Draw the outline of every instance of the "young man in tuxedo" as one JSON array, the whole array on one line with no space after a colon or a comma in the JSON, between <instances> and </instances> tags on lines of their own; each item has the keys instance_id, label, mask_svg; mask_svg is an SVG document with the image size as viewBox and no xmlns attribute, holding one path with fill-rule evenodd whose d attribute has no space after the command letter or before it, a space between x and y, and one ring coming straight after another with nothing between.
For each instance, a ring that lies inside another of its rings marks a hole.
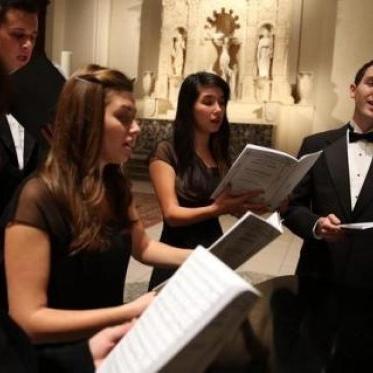
<instances>
[{"instance_id":1,"label":"young man in tuxedo","mask_svg":"<svg viewBox=\"0 0 373 373\"><path fill-rule=\"evenodd\" d=\"M296 274L321 276L353 286L373 286L373 229L361 231L340 228L341 223L373 222L373 168L372 164L373 144L373 60L368 62L359 69L350 90L351 97L355 102L353 117L349 123L338 129L312 135L304 139L298 156L317 151L324 150L319 159L295 190L287 211L284 215L286 225L296 234L304 239Z\"/></svg>"},{"instance_id":2,"label":"young man in tuxedo","mask_svg":"<svg viewBox=\"0 0 373 373\"><path fill-rule=\"evenodd\" d=\"M49 142L51 135L51 129L50 125L53 121L53 113L57 103L58 97L64 83L65 79L43 53L39 53L31 58L38 31L38 4L46 6L49 0L0 0L0 55L7 73L11 77L12 85L7 114L0 116L0 177L2 181L0 185L0 216L19 183L34 170L49 148Z\"/></svg>"},{"instance_id":3,"label":"young man in tuxedo","mask_svg":"<svg viewBox=\"0 0 373 373\"><path fill-rule=\"evenodd\" d=\"M10 113L0 116L0 215L2 214L19 183L35 169L39 161L39 153L38 144L34 136L17 121ZM0 57L8 74L12 74L19 69L25 66L30 60L37 36L38 30L38 6L36 1L28 0L0 0Z\"/></svg>"}]
</instances>

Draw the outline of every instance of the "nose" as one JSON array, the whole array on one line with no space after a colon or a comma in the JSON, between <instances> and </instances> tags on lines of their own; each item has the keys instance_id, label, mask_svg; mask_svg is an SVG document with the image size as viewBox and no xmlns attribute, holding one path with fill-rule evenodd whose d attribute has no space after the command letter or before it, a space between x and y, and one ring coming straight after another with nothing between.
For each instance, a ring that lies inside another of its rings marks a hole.
<instances>
[{"instance_id":1,"label":"nose","mask_svg":"<svg viewBox=\"0 0 373 373\"><path fill-rule=\"evenodd\" d=\"M29 37L25 38L25 39L22 44L22 48L25 49L32 49L34 45L34 39L32 37Z\"/></svg>"},{"instance_id":2,"label":"nose","mask_svg":"<svg viewBox=\"0 0 373 373\"><path fill-rule=\"evenodd\" d=\"M137 135L139 134L141 130L137 120L133 120L131 124L130 131L131 134L133 135Z\"/></svg>"},{"instance_id":3,"label":"nose","mask_svg":"<svg viewBox=\"0 0 373 373\"><path fill-rule=\"evenodd\" d=\"M216 100L214 107L214 112L216 112L220 113L223 109L223 105L221 104L217 101Z\"/></svg>"}]
</instances>

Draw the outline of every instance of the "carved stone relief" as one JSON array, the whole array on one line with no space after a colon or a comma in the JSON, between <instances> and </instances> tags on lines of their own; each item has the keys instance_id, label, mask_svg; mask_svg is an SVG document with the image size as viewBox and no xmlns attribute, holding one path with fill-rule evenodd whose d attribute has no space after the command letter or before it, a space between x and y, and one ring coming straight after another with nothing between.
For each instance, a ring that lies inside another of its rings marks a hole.
<instances>
[{"instance_id":1,"label":"carved stone relief","mask_svg":"<svg viewBox=\"0 0 373 373\"><path fill-rule=\"evenodd\" d=\"M235 0L234 2L226 0L186 0L182 1L170 0L162 0L163 8L159 60L155 86L154 100L168 102L170 105L158 105L158 107L175 109L180 84L186 75L201 70L213 71L227 81L231 88L232 94L231 111L236 114L257 111L257 106L267 102L274 101L288 104L294 102L288 78L288 52L292 19L293 0ZM247 109L248 105L253 107Z\"/></svg>"},{"instance_id":2,"label":"carved stone relief","mask_svg":"<svg viewBox=\"0 0 373 373\"><path fill-rule=\"evenodd\" d=\"M205 26L206 34L205 39L211 41L216 50L217 57L209 69L219 75L230 85L232 98L236 98L236 90L237 78L239 73L238 60L237 56L240 48L240 41L235 35L236 29L240 28L239 17L235 15L231 8L227 13L224 7L219 11L214 11L212 17L208 17Z\"/></svg>"}]
</instances>

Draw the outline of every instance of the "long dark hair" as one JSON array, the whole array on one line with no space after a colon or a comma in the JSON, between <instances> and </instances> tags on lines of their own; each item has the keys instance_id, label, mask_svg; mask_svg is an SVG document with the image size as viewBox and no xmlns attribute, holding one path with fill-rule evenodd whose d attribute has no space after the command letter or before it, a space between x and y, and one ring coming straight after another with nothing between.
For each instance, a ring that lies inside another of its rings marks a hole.
<instances>
[{"instance_id":1,"label":"long dark hair","mask_svg":"<svg viewBox=\"0 0 373 373\"><path fill-rule=\"evenodd\" d=\"M197 72L186 77L181 86L178 98L177 109L174 124L174 133L173 131L175 149L178 160L178 170L182 176L192 164L191 160L195 157L194 144L195 125L194 110L194 105L198 98L201 87L217 87L221 89L223 93L225 106L230 98L230 90L228 85L222 78L215 74L207 72ZM219 172L222 176L226 172L230 164L229 149L229 138L230 132L228 120L225 111L222 124L216 133L211 134L209 143L210 151L218 166Z\"/></svg>"},{"instance_id":2,"label":"long dark hair","mask_svg":"<svg viewBox=\"0 0 373 373\"><path fill-rule=\"evenodd\" d=\"M69 249L73 251L105 248L108 242L109 225L102 212L102 203L106 197L115 222L129 227L128 207L132 200L128 179L124 176L122 168L118 165L107 165L102 173L100 169L100 158L104 133L104 116L109 92L133 91L133 82L119 71L89 65L67 81L61 94L57 110L52 143L49 155L41 172L41 176L57 199L61 207L65 210L72 227L73 240Z\"/></svg>"}]
</instances>

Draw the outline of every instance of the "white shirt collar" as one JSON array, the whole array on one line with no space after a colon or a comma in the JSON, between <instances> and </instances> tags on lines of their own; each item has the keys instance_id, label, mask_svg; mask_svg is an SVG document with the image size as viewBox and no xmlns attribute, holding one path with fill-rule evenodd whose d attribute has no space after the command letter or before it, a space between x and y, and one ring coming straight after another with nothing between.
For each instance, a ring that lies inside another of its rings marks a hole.
<instances>
[{"instance_id":1,"label":"white shirt collar","mask_svg":"<svg viewBox=\"0 0 373 373\"><path fill-rule=\"evenodd\" d=\"M362 133L362 130L361 129L352 118L349 123L350 123L350 125L355 133Z\"/></svg>"}]
</instances>

